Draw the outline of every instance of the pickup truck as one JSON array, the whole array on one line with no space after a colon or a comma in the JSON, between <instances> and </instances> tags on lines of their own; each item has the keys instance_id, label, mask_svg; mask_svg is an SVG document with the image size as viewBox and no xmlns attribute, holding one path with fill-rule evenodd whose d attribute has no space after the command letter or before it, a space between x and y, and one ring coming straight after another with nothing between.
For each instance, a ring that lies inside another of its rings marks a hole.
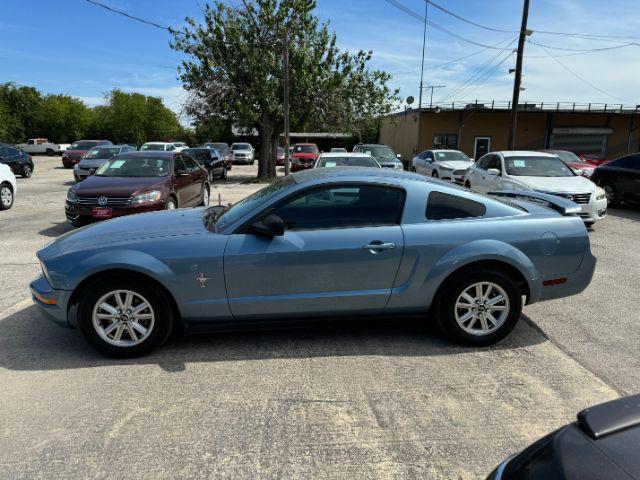
<instances>
[{"instance_id":1,"label":"pickup truck","mask_svg":"<svg viewBox=\"0 0 640 480\"><path fill-rule=\"evenodd\" d=\"M45 154L51 156L55 154L62 154L69 146L69 144L57 144L50 142L45 138L33 138L24 143L16 145L16 147L21 149L29 154Z\"/></svg>"}]
</instances>

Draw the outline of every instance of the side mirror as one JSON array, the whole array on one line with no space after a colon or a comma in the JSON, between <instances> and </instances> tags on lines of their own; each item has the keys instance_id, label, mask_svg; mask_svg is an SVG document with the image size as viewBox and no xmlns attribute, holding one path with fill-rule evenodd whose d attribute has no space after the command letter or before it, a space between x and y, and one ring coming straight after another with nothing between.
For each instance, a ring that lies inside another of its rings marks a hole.
<instances>
[{"instance_id":1,"label":"side mirror","mask_svg":"<svg viewBox=\"0 0 640 480\"><path fill-rule=\"evenodd\" d=\"M573 169L574 173L579 176L584 174L584 170L580 169Z\"/></svg>"},{"instance_id":2,"label":"side mirror","mask_svg":"<svg viewBox=\"0 0 640 480\"><path fill-rule=\"evenodd\" d=\"M251 232L255 233L255 234L269 237L280 236L284 235L285 227L282 218L274 214L270 214L262 220L252 223L249 228Z\"/></svg>"},{"instance_id":3,"label":"side mirror","mask_svg":"<svg viewBox=\"0 0 640 480\"><path fill-rule=\"evenodd\" d=\"M175 173L175 175L179 177L183 177L188 175L188 172L185 170L176 170Z\"/></svg>"},{"instance_id":4,"label":"side mirror","mask_svg":"<svg viewBox=\"0 0 640 480\"><path fill-rule=\"evenodd\" d=\"M496 176L500 176L501 175L501 171L499 169L493 168L489 168L487 171L488 174Z\"/></svg>"},{"instance_id":5,"label":"side mirror","mask_svg":"<svg viewBox=\"0 0 640 480\"><path fill-rule=\"evenodd\" d=\"M403 158L402 157L402 155L400 154L396 154L396 157L399 159Z\"/></svg>"}]
</instances>

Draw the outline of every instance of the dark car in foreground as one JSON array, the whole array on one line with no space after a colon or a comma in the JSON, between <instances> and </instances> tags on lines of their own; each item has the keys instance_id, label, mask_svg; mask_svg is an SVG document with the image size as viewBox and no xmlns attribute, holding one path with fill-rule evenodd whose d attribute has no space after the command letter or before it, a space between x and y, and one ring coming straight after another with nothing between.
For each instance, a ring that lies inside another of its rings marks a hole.
<instances>
[{"instance_id":1,"label":"dark car in foreground","mask_svg":"<svg viewBox=\"0 0 640 480\"><path fill-rule=\"evenodd\" d=\"M0 163L7 165L10 168L14 175L20 175L25 178L31 177L34 169L34 164L31 156L22 150L5 144L0 144Z\"/></svg>"},{"instance_id":2,"label":"dark car in foreground","mask_svg":"<svg viewBox=\"0 0 640 480\"><path fill-rule=\"evenodd\" d=\"M596 167L594 164L589 163L571 151L549 149L541 151L555 155L560 158L563 162L578 174L590 179Z\"/></svg>"},{"instance_id":3,"label":"dark car in foreground","mask_svg":"<svg viewBox=\"0 0 640 480\"><path fill-rule=\"evenodd\" d=\"M597 167L590 179L605 190L609 206L618 206L622 203L626 202L635 203L640 203L640 153L627 155Z\"/></svg>"},{"instance_id":4,"label":"dark car in foreground","mask_svg":"<svg viewBox=\"0 0 640 480\"><path fill-rule=\"evenodd\" d=\"M177 152L150 151L140 152L136 151L115 156L105 162L93 175L71 187L68 192L65 204L66 219L74 226L79 227L96 221L138 213L200 205L208 205L210 190L207 171L191 157Z\"/></svg>"},{"instance_id":5,"label":"dark car in foreground","mask_svg":"<svg viewBox=\"0 0 640 480\"><path fill-rule=\"evenodd\" d=\"M640 395L634 395L587 408L577 414L577 421L563 427L537 441L518 454L504 461L489 476L487 480L623 480L640 479Z\"/></svg>"},{"instance_id":6,"label":"dark car in foreground","mask_svg":"<svg viewBox=\"0 0 640 480\"><path fill-rule=\"evenodd\" d=\"M223 142L208 142L201 145L201 148L212 148L218 151L219 154L222 155L227 165L227 170L231 170L233 162L233 153L231 149L227 143Z\"/></svg>"},{"instance_id":7,"label":"dark car in foreground","mask_svg":"<svg viewBox=\"0 0 640 480\"><path fill-rule=\"evenodd\" d=\"M37 253L44 274L30 284L36 304L61 324L77 325L92 347L119 358L145 354L163 343L175 328L187 333L259 324L276 326L291 321L329 318L403 316L434 322L453 341L475 347L493 344L508 335L518 323L523 305L581 293L589 284L595 268L587 231L578 215L579 207L565 198L533 192L499 192L490 197L423 176L377 168L318 168L281 178L234 205L145 214L113 219L60 237ZM158 176L134 187L126 181L114 195L131 201L131 193L160 191ZM83 184L99 181L104 164L99 173L71 188L79 192L71 201L79 201ZM92 189L81 198L95 198L100 190ZM128 154L108 163L132 158L137 154Z\"/></svg>"},{"instance_id":8,"label":"dark car in foreground","mask_svg":"<svg viewBox=\"0 0 640 480\"><path fill-rule=\"evenodd\" d=\"M77 182L81 181L89 176L94 174L97 169L105 163L109 159L118 154L136 151L135 147L127 145L102 145L94 147L90 150L87 153L80 162L74 166L74 177Z\"/></svg>"},{"instance_id":9,"label":"dark car in foreground","mask_svg":"<svg viewBox=\"0 0 640 480\"><path fill-rule=\"evenodd\" d=\"M227 179L227 172L228 168L225 160L217 150L213 148L187 148L182 151L193 158L206 169L209 175L209 180L212 181L217 178L222 179Z\"/></svg>"},{"instance_id":10,"label":"dark car in foreground","mask_svg":"<svg viewBox=\"0 0 640 480\"><path fill-rule=\"evenodd\" d=\"M93 147L101 145L112 145L112 142L107 140L82 140L73 143L68 149L63 152L62 157L62 163L65 168L71 168L81 160Z\"/></svg>"},{"instance_id":11,"label":"dark car in foreground","mask_svg":"<svg viewBox=\"0 0 640 480\"><path fill-rule=\"evenodd\" d=\"M291 157L291 171L295 172L296 171L313 168L313 166L320 154L318 147L315 143L297 143L293 145Z\"/></svg>"}]
</instances>

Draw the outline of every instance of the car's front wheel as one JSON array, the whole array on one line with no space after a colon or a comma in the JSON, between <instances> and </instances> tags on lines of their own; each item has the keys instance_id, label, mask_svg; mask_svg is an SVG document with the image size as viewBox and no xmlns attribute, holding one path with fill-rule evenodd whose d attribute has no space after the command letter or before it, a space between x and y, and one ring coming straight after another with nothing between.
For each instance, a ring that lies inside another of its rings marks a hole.
<instances>
[{"instance_id":1,"label":"car's front wheel","mask_svg":"<svg viewBox=\"0 0 640 480\"><path fill-rule=\"evenodd\" d=\"M208 185L204 184L203 184L201 197L202 201L201 202L201 206L205 206L205 207L209 206L210 200L210 193Z\"/></svg>"},{"instance_id":2,"label":"car's front wheel","mask_svg":"<svg viewBox=\"0 0 640 480\"><path fill-rule=\"evenodd\" d=\"M30 178L32 175L32 168L29 164L25 164L23 167L22 176L24 178Z\"/></svg>"},{"instance_id":3,"label":"car's front wheel","mask_svg":"<svg viewBox=\"0 0 640 480\"><path fill-rule=\"evenodd\" d=\"M13 204L14 200L13 190L11 186L7 183L2 183L4 184L0 184L0 210L7 210L11 208Z\"/></svg>"},{"instance_id":4,"label":"car's front wheel","mask_svg":"<svg viewBox=\"0 0 640 480\"><path fill-rule=\"evenodd\" d=\"M620 200L616 186L613 182L606 181L601 184L606 196L607 200L607 205L612 207L619 206Z\"/></svg>"},{"instance_id":5,"label":"car's front wheel","mask_svg":"<svg viewBox=\"0 0 640 480\"><path fill-rule=\"evenodd\" d=\"M474 271L467 271L448 280L440 291L436 306L436 314L439 325L445 334L456 342L468 345L481 346L493 344L505 337L517 325L522 309L522 293L515 281L510 275L499 270L482 269Z\"/></svg>"},{"instance_id":6,"label":"car's front wheel","mask_svg":"<svg viewBox=\"0 0 640 480\"><path fill-rule=\"evenodd\" d=\"M97 350L112 357L127 358L143 355L160 346L169 336L173 320L172 309L167 300L158 289L146 283L136 282L124 277L115 277L106 281L93 283L83 295L79 307L78 326L86 340Z\"/></svg>"},{"instance_id":7,"label":"car's front wheel","mask_svg":"<svg viewBox=\"0 0 640 480\"><path fill-rule=\"evenodd\" d=\"M439 176L437 170L433 170L432 173L432 177L434 178L438 178Z\"/></svg>"}]
</instances>

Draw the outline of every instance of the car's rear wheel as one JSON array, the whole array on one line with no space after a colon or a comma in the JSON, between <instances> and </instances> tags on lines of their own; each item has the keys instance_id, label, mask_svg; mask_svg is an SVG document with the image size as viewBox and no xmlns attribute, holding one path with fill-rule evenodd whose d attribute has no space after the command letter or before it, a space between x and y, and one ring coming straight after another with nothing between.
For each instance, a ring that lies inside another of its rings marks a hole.
<instances>
[{"instance_id":1,"label":"car's rear wheel","mask_svg":"<svg viewBox=\"0 0 640 480\"><path fill-rule=\"evenodd\" d=\"M511 276L499 270L489 269L482 269L474 271L467 271L446 281L440 291L435 310L439 325L446 335L458 343L475 346L483 346L493 344L505 337L517 325L522 309L522 293L515 281Z\"/></svg>"},{"instance_id":2,"label":"car's rear wheel","mask_svg":"<svg viewBox=\"0 0 640 480\"><path fill-rule=\"evenodd\" d=\"M115 277L105 281L99 281L90 286L84 293L79 306L78 327L91 346L102 353L113 357L124 358L136 357L148 353L163 343L169 336L173 321L172 308L163 294L151 284L135 282L124 277Z\"/></svg>"},{"instance_id":3,"label":"car's rear wheel","mask_svg":"<svg viewBox=\"0 0 640 480\"><path fill-rule=\"evenodd\" d=\"M469 180L465 181L464 186L469 189L471 189L471 185L469 181L467 181Z\"/></svg>"},{"instance_id":4,"label":"car's rear wheel","mask_svg":"<svg viewBox=\"0 0 640 480\"><path fill-rule=\"evenodd\" d=\"M177 203L174 197L172 196L170 196L167 200L165 204L165 210L173 210L177 208Z\"/></svg>"},{"instance_id":5,"label":"car's rear wheel","mask_svg":"<svg viewBox=\"0 0 640 480\"><path fill-rule=\"evenodd\" d=\"M221 176L219 177L223 180L226 180L228 175L228 171L226 166L227 165L223 166L223 170Z\"/></svg>"},{"instance_id":6,"label":"car's rear wheel","mask_svg":"<svg viewBox=\"0 0 640 480\"><path fill-rule=\"evenodd\" d=\"M434 178L438 178L439 176L437 170L433 170L432 173L432 177Z\"/></svg>"},{"instance_id":7,"label":"car's rear wheel","mask_svg":"<svg viewBox=\"0 0 640 480\"><path fill-rule=\"evenodd\" d=\"M601 183L601 186L605 192L606 197L608 206L614 207L619 205L620 200L617 189L614 183L608 181Z\"/></svg>"},{"instance_id":8,"label":"car's rear wheel","mask_svg":"<svg viewBox=\"0 0 640 480\"><path fill-rule=\"evenodd\" d=\"M203 184L201 196L202 200L200 205L205 207L209 206L210 200L210 191L208 185L204 184Z\"/></svg>"},{"instance_id":9,"label":"car's rear wheel","mask_svg":"<svg viewBox=\"0 0 640 480\"><path fill-rule=\"evenodd\" d=\"M0 185L0 210L7 210L11 208L13 204L14 200L13 189L8 183L4 183Z\"/></svg>"},{"instance_id":10,"label":"car's rear wheel","mask_svg":"<svg viewBox=\"0 0 640 480\"><path fill-rule=\"evenodd\" d=\"M28 164L26 164L23 166L22 177L26 178L30 178L32 175L32 169L30 165Z\"/></svg>"},{"instance_id":11,"label":"car's rear wheel","mask_svg":"<svg viewBox=\"0 0 640 480\"><path fill-rule=\"evenodd\" d=\"M412 166L411 168L411 172L416 173L416 168Z\"/></svg>"},{"instance_id":12,"label":"car's rear wheel","mask_svg":"<svg viewBox=\"0 0 640 480\"><path fill-rule=\"evenodd\" d=\"M53 149L49 148L47 148L45 153L46 153L47 156L53 156L55 153Z\"/></svg>"}]
</instances>

